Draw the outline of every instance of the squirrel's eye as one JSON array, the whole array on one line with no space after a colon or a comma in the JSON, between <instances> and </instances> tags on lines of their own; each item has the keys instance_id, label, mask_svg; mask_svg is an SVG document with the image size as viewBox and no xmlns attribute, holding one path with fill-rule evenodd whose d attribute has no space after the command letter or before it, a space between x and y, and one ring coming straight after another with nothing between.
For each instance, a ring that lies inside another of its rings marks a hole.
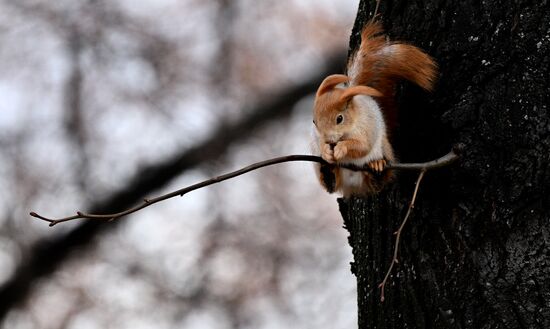
<instances>
[{"instance_id":1,"label":"squirrel's eye","mask_svg":"<svg viewBox=\"0 0 550 329\"><path fill-rule=\"evenodd\" d=\"M339 124L341 124L343 121L343 115L338 115L336 119L336 123Z\"/></svg>"}]
</instances>

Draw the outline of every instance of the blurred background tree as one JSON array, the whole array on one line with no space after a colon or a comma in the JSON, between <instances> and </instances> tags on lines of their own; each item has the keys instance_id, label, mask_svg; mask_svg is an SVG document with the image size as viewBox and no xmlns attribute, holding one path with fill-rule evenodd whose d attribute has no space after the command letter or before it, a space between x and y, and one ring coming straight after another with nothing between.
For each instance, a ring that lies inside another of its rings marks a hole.
<instances>
[{"instance_id":1,"label":"blurred background tree","mask_svg":"<svg viewBox=\"0 0 550 329\"><path fill-rule=\"evenodd\" d=\"M267 157L307 152L311 127L311 94L324 75L343 70L348 40L358 1L252 1L248 0L176 1L29 0L13 1L1 0L0 9L0 177L0 328L282 328L350 328L357 322L355 279L349 271L351 255L334 198L319 189L310 164L291 164L268 168L157 206L123 220L110 223L74 222L51 229L27 215L30 209L52 216L62 216L78 209L101 211L118 210L152 196Z\"/></svg>"}]
</instances>

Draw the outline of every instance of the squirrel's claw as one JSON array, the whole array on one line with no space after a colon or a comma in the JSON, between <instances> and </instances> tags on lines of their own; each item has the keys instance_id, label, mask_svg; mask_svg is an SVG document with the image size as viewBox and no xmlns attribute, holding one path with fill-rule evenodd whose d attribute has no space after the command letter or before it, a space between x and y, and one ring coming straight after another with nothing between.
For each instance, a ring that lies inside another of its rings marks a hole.
<instances>
[{"instance_id":1,"label":"squirrel's claw","mask_svg":"<svg viewBox=\"0 0 550 329\"><path fill-rule=\"evenodd\" d=\"M378 160L375 160L368 163L369 168L377 172L382 172L384 169L386 165L386 160L382 159Z\"/></svg>"}]
</instances>

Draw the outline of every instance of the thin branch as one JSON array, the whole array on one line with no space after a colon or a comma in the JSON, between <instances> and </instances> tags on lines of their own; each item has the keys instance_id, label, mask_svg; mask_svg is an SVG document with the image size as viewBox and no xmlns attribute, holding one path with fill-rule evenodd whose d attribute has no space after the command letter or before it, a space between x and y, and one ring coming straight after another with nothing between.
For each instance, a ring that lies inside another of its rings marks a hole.
<instances>
[{"instance_id":1,"label":"thin branch","mask_svg":"<svg viewBox=\"0 0 550 329\"><path fill-rule=\"evenodd\" d=\"M428 170L438 168L449 165L458 159L460 155L464 152L465 146L464 144L456 144L448 154L442 157L426 163L419 163L399 164L399 169L404 170L420 170L416 183L412 198L404 218L398 230L394 233L396 236L396 241L395 243L393 257L389 267L383 280L379 285L380 291L381 289L380 301L383 302L385 298L384 292L385 290L385 286L395 264L398 263L398 256L401 234L404 227L414 207L418 190L421 182L425 174Z\"/></svg>"},{"instance_id":2,"label":"thin branch","mask_svg":"<svg viewBox=\"0 0 550 329\"><path fill-rule=\"evenodd\" d=\"M377 0L376 3L376 5L372 20L374 20L378 14L379 7L381 0Z\"/></svg>"},{"instance_id":3,"label":"thin branch","mask_svg":"<svg viewBox=\"0 0 550 329\"><path fill-rule=\"evenodd\" d=\"M142 167L123 185L90 204L88 208L90 213L105 213L133 206L153 191L160 189L179 175L226 153L231 146L253 136L249 131L258 131L269 123L289 116L297 102L316 91L320 81L330 74L340 71L347 58L344 50L328 57L315 73L295 85L283 87L268 97L258 97L263 101L247 108L244 115L236 120L222 121L205 140L189 148L181 149L166 158ZM70 258L72 250L90 248L92 239L106 230L110 230L123 221L116 221L108 225L100 225L101 221L83 221L63 234L52 236L45 236L32 242L26 249L30 250L13 271L13 274L0 285L0 321L17 305L25 302L32 291L32 283L47 278ZM23 1L11 1L15 4Z\"/></svg>"},{"instance_id":4,"label":"thin branch","mask_svg":"<svg viewBox=\"0 0 550 329\"><path fill-rule=\"evenodd\" d=\"M77 219L90 219L111 221L133 213L159 202L178 196L182 196L192 191L211 185L230 179L260 168L286 162L301 161L305 161L314 162L322 164L328 164L325 160L318 156L306 155L289 155L258 162L241 169L197 183L187 187L150 199L144 199L142 203L136 206L117 213L107 214L89 214L78 211L75 215L57 219L48 218L31 211L30 215L39 219L49 222L49 226L53 226L59 223L65 222ZM457 160L459 156L456 147L446 155L433 161L422 163L399 163L389 164L385 169L400 170L421 170L425 171L429 169L436 168L448 165ZM364 167L343 164L337 166L356 171L370 171L371 169L366 166Z\"/></svg>"},{"instance_id":5,"label":"thin branch","mask_svg":"<svg viewBox=\"0 0 550 329\"><path fill-rule=\"evenodd\" d=\"M381 0L376 0L376 4L374 12L372 17L370 21L371 23L375 21L379 15L379 13L378 13Z\"/></svg>"},{"instance_id":6,"label":"thin branch","mask_svg":"<svg viewBox=\"0 0 550 329\"><path fill-rule=\"evenodd\" d=\"M396 239L393 256L391 263L383 280L379 285L379 287L381 290L381 295L380 299L382 303L385 299L384 294L384 290L385 286L393 268L394 264L398 263L398 253L400 241L401 234L404 227L413 209L419 187L423 177L427 170L425 167L423 170L422 168L418 177L412 198L405 216L399 228L394 234L396 235Z\"/></svg>"}]
</instances>

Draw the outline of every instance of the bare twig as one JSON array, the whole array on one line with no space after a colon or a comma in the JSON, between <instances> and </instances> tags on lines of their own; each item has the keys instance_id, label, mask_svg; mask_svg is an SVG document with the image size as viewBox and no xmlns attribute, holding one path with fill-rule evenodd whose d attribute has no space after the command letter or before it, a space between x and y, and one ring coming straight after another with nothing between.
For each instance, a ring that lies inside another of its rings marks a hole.
<instances>
[{"instance_id":1,"label":"bare twig","mask_svg":"<svg viewBox=\"0 0 550 329\"><path fill-rule=\"evenodd\" d=\"M378 10L379 12L379 7L381 0L376 0L376 4L374 12L372 17L370 21L371 23L375 21L375 20L378 16L379 15Z\"/></svg>"},{"instance_id":2,"label":"bare twig","mask_svg":"<svg viewBox=\"0 0 550 329\"><path fill-rule=\"evenodd\" d=\"M377 0L376 3L375 11L374 12L373 17L372 19L374 20L378 14L379 7L381 0Z\"/></svg>"},{"instance_id":3,"label":"bare twig","mask_svg":"<svg viewBox=\"0 0 550 329\"><path fill-rule=\"evenodd\" d=\"M378 285L381 290L381 295L380 299L382 303L385 299L384 294L384 290L385 286L393 268L394 264L398 263L398 253L400 241L401 234L404 227L413 209L419 187L423 177L427 170L426 168L422 168L416 182L416 184L412 198L405 216L399 228L394 234L396 235L396 239L393 256L392 260L383 281Z\"/></svg>"},{"instance_id":4,"label":"bare twig","mask_svg":"<svg viewBox=\"0 0 550 329\"><path fill-rule=\"evenodd\" d=\"M381 292L380 299L382 303L385 299L384 292L385 286L388 280L394 266L398 261L398 254L401 235L403 229L414 207L418 190L421 182L425 174L428 170L446 166L452 163L458 159L460 154L464 152L465 146L462 144L456 144L453 148L447 155L429 162L421 163L417 163L399 164L399 170L420 170L416 183L412 198L404 218L398 230L394 233L396 236L396 241L395 243L393 257L389 267L383 280L379 285Z\"/></svg>"},{"instance_id":5,"label":"bare twig","mask_svg":"<svg viewBox=\"0 0 550 329\"><path fill-rule=\"evenodd\" d=\"M306 155L289 155L258 162L241 169L197 183L193 185L150 199L144 199L142 203L136 206L117 213L107 214L89 214L78 211L76 215L55 219L45 217L32 211L30 215L50 223L49 226L53 226L60 223L78 219L93 219L98 220L111 221L133 213L161 201L178 196L182 196L192 191L239 176L248 172L264 167L280 163L298 161L304 161L315 162L323 164L328 164L325 160L318 156ZM426 170L448 165L458 159L457 147L441 158L425 163L409 163L411 164L399 163L390 164L385 168L395 170ZM353 165L347 165L341 164L340 167L356 171L363 171L372 170L366 166L362 167Z\"/></svg>"}]
</instances>

